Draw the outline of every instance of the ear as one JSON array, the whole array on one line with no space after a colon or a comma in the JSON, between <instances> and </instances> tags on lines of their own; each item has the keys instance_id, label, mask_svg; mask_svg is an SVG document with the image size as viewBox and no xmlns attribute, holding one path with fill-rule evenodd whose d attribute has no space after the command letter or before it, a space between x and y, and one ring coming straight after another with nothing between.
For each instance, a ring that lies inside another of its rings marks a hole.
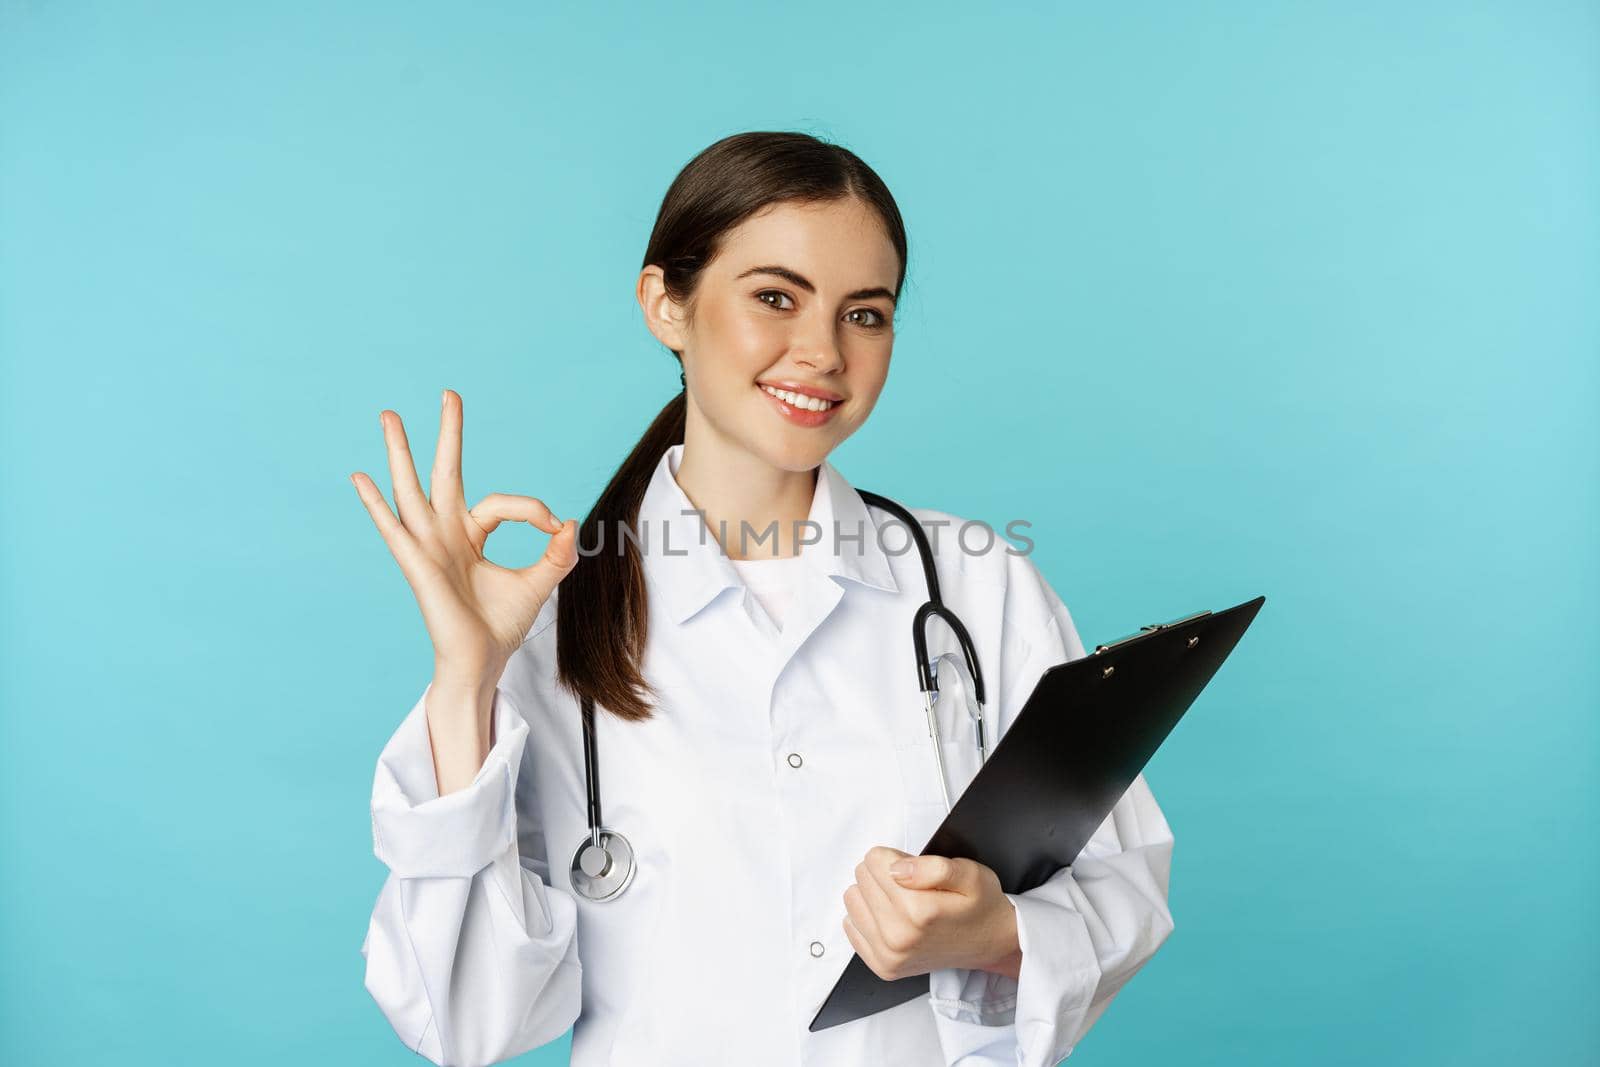
<instances>
[{"instance_id":1,"label":"ear","mask_svg":"<svg viewBox=\"0 0 1600 1067\"><path fill-rule=\"evenodd\" d=\"M685 350L685 326L683 309L673 301L666 291L662 269L653 263L643 268L637 283L636 294L648 328L661 344L680 353Z\"/></svg>"}]
</instances>

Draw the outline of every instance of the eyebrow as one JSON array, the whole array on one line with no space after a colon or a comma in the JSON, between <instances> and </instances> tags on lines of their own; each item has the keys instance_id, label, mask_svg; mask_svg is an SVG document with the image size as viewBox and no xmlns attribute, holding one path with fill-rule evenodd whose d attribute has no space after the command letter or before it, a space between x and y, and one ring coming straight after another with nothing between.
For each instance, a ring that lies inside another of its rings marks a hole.
<instances>
[{"instance_id":1,"label":"eyebrow","mask_svg":"<svg viewBox=\"0 0 1600 1067\"><path fill-rule=\"evenodd\" d=\"M815 286L806 278L794 270L778 265L763 265L750 268L738 275L736 280L756 274L768 274L777 276L785 279L809 293L816 293ZM866 299L880 297L888 299L892 303L897 303L895 294L882 286L855 290L845 295L847 300Z\"/></svg>"}]
</instances>

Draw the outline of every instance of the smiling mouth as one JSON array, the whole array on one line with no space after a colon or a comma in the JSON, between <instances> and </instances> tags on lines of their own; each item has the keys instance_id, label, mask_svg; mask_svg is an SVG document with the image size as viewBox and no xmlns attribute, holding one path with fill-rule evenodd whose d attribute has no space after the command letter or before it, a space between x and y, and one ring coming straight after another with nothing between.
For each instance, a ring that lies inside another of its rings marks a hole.
<instances>
[{"instance_id":1,"label":"smiling mouth","mask_svg":"<svg viewBox=\"0 0 1600 1067\"><path fill-rule=\"evenodd\" d=\"M827 411L843 401L831 401L821 398L757 383L763 391L801 411L820 412Z\"/></svg>"}]
</instances>

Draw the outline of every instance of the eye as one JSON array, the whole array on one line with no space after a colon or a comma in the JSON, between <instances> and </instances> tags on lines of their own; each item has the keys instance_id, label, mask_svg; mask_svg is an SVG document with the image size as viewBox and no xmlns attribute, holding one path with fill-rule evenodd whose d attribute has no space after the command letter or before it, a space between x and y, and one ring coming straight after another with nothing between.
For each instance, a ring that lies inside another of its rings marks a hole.
<instances>
[{"instance_id":1,"label":"eye","mask_svg":"<svg viewBox=\"0 0 1600 1067\"><path fill-rule=\"evenodd\" d=\"M775 297L792 302L788 294L778 290L763 290L755 294L756 298L776 309L781 310L788 309L780 305L771 303L764 298L770 296Z\"/></svg>"},{"instance_id":2,"label":"eye","mask_svg":"<svg viewBox=\"0 0 1600 1067\"><path fill-rule=\"evenodd\" d=\"M868 307L851 310L847 315L865 314L871 317L871 321L862 323L866 328L874 330L881 329L886 325L887 320L883 314L876 309Z\"/></svg>"}]
</instances>

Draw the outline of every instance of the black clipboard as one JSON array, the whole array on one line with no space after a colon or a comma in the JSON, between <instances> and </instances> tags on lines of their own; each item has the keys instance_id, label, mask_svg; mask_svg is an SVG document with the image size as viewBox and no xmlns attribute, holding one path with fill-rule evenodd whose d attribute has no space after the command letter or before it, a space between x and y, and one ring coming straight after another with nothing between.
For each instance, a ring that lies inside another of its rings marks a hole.
<instances>
[{"instance_id":1,"label":"black clipboard","mask_svg":"<svg viewBox=\"0 0 1600 1067\"><path fill-rule=\"evenodd\" d=\"M994 869L1005 892L1017 894L1033 889L1072 863L1230 653L1266 599L1259 597L1216 613L1204 611L1165 624L1151 625L1082 657L1046 669L1014 721L920 853L973 859ZM887 1010L929 991L928 974L884 981L854 954L808 1027L814 1032Z\"/></svg>"}]
</instances>

